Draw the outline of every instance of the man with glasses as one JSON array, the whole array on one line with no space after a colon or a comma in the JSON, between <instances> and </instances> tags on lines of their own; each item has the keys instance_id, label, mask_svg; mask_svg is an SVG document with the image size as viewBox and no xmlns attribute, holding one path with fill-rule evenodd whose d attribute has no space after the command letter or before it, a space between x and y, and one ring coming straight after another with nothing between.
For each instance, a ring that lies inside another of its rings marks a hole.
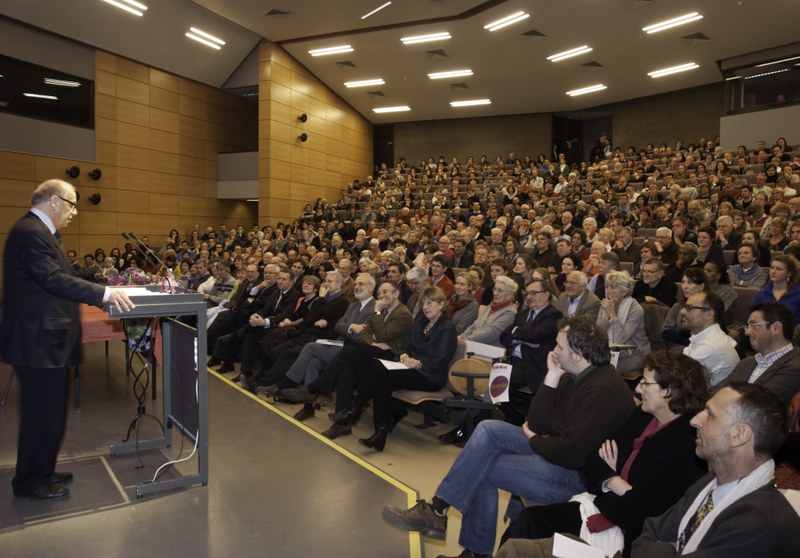
<instances>
[{"instance_id":1,"label":"man with glasses","mask_svg":"<svg viewBox=\"0 0 800 558\"><path fill-rule=\"evenodd\" d=\"M677 300L677 285L665 277L665 267L661 260L654 258L650 258L642 264L642 279L638 280L634 287L632 295L634 299L641 303L646 302L655 303L659 302L671 307Z\"/></svg>"},{"instance_id":2,"label":"man with glasses","mask_svg":"<svg viewBox=\"0 0 800 558\"><path fill-rule=\"evenodd\" d=\"M0 358L12 366L20 384L20 425L16 471L12 484L15 496L39 500L66 499L70 490L60 485L73 479L72 473L55 471L57 453L64 432L68 368L79 364L81 331L78 303L97 305L107 302L120 311L128 311L134 306L124 292L97 285L76 277L63 249L59 230L67 226L77 213L77 192L72 185L64 181L53 179L38 185L31 198L31 210L12 227L6 239L4 254L4 283L6 295L2 307L2 321L0 325Z\"/></svg>"},{"instance_id":3,"label":"man with glasses","mask_svg":"<svg viewBox=\"0 0 800 558\"><path fill-rule=\"evenodd\" d=\"M541 388L535 395L526 421L521 428L499 420L485 420L480 423L429 502L422 500L408 510L386 505L382 513L386 520L398 528L421 532L424 536L445 541L448 511L451 506L463 513L459 543L466 550L459 556L476 558L491 555L495 544L495 528L498 510L498 489L506 490L517 496L541 503L559 503L586 489L579 470L594 451L624 422L635 406L630 391L611 364L607 336L594 322L585 318L574 318L562 321L557 334L557 343L546 359L547 374ZM539 280L528 284L529 297L542 296L539 291L546 291ZM507 513L514 519L521 511L521 500L514 498Z\"/></svg>"},{"instance_id":4,"label":"man with glasses","mask_svg":"<svg viewBox=\"0 0 800 558\"><path fill-rule=\"evenodd\" d=\"M737 382L746 382L762 385L777 395L788 406L793 396L800 390L800 350L792 345L792 335L794 328L794 318L787 307L778 303L764 303L753 306L744 330L756 354L743 359L738 363L724 383Z\"/></svg>"},{"instance_id":5,"label":"man with glasses","mask_svg":"<svg viewBox=\"0 0 800 558\"><path fill-rule=\"evenodd\" d=\"M546 362L547 354L555 347L559 321L564 315L561 311L549 303L552 295L543 281L533 280L525 286L525 304L517 314L514 320L500 335L500 344L507 348L512 366L512 372L510 380L510 395L512 399L522 387L526 386L535 394L547 372Z\"/></svg>"},{"instance_id":6,"label":"man with glasses","mask_svg":"<svg viewBox=\"0 0 800 558\"><path fill-rule=\"evenodd\" d=\"M739 363L739 357L736 351L736 342L722 330L719 324L724 315L724 303L719 297L712 293L704 291L690 295L680 312L682 326L690 331L689 345L683 350L684 354L698 361L706 368L709 388L714 386L729 376L734 367Z\"/></svg>"}]
</instances>

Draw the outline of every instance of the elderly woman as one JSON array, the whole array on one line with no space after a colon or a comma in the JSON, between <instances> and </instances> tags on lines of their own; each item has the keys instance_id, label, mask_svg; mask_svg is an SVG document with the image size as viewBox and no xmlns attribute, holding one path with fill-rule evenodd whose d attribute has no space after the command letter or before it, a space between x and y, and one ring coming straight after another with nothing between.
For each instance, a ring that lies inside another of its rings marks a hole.
<instances>
[{"instance_id":1,"label":"elderly woman","mask_svg":"<svg viewBox=\"0 0 800 558\"><path fill-rule=\"evenodd\" d=\"M685 347L689 345L689 338L691 334L688 329L684 328L681 319L680 312L683 306L683 302L676 302L670 309L667 314L662 325L661 336L667 343L667 349L674 352L682 352ZM694 294L707 290L707 282L706 275L703 269L695 267L690 267L685 270L680 283L680 286L684 301Z\"/></svg>"},{"instance_id":2,"label":"elderly woman","mask_svg":"<svg viewBox=\"0 0 800 558\"><path fill-rule=\"evenodd\" d=\"M493 299L490 304L481 308L476 319L458 338L462 341L469 340L498 346L500 333L513 322L517 310L515 303L517 288L517 283L511 278L504 276L498 276L494 284Z\"/></svg>"},{"instance_id":3,"label":"elderly woman","mask_svg":"<svg viewBox=\"0 0 800 558\"><path fill-rule=\"evenodd\" d=\"M455 292L448 302L447 316L456 329L457 334L461 334L474 323L477 316L479 306L475 298L474 293L478 286L478 282L472 274L468 272L462 272L456 277L455 284Z\"/></svg>"},{"instance_id":4,"label":"elderly woman","mask_svg":"<svg viewBox=\"0 0 800 558\"><path fill-rule=\"evenodd\" d=\"M619 374L625 377L641 371L642 358L650 351L650 344L644 326L644 312L638 302L630 296L633 290L634 280L626 271L613 271L606 274L605 282L606 296L601 302L601 308L598 316L597 323L603 330L608 332L610 345L630 345L634 347L620 350L616 368Z\"/></svg>"},{"instance_id":5,"label":"elderly woman","mask_svg":"<svg viewBox=\"0 0 800 558\"><path fill-rule=\"evenodd\" d=\"M735 286L744 287L756 288L760 289L765 285L768 279L768 272L757 263L760 255L759 250L755 244L744 243L737 249L737 254L738 264L730 266L727 272L730 283Z\"/></svg>"},{"instance_id":6,"label":"elderly woman","mask_svg":"<svg viewBox=\"0 0 800 558\"><path fill-rule=\"evenodd\" d=\"M373 401L373 416L375 431L373 435L365 439L359 439L360 443L377 451L383 451L389 432L394 427L393 420L391 393L399 389L409 389L425 391L436 391L444 387L448 380L448 368L457 347L456 330L447 319L447 300L443 291L437 287L428 287L421 293L422 309L420 315L415 319L410 339L405 352L400 354L399 361L408 368L397 370L389 370L376 360L371 374L362 375L359 384L359 401L367 400L371 394Z\"/></svg>"},{"instance_id":7,"label":"elderly woman","mask_svg":"<svg viewBox=\"0 0 800 558\"><path fill-rule=\"evenodd\" d=\"M596 456L590 457L585 466L589 494L578 495L577 501L528 508L512 522L503 536L501 549L497 556L532 556L536 554L524 551L527 545L539 544L519 539L537 539L551 537L558 531L588 538L587 542L600 548L610 556L621 550L624 557L630 556L632 542L641 534L645 518L662 514L680 498L688 487L704 475L708 470L695 456L695 432L690 423L692 416L701 411L708 396L704 370L698 362L685 355L656 350L645 357L643 376L635 390L643 402L615 434L600 447ZM588 530L582 516L596 514L605 524L599 532L586 534ZM599 544L596 537L617 541L614 545L606 546ZM513 548L518 554L505 554Z\"/></svg>"}]
</instances>

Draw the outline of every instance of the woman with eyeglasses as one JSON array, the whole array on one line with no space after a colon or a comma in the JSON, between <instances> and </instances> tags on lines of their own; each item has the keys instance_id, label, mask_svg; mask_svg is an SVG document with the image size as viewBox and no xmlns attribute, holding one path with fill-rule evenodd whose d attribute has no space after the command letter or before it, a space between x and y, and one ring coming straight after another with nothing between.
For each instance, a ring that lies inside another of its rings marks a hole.
<instances>
[{"instance_id":1,"label":"woman with eyeglasses","mask_svg":"<svg viewBox=\"0 0 800 558\"><path fill-rule=\"evenodd\" d=\"M557 532L580 536L590 544L605 551L609 557L620 551L624 557L630 556L632 543L641 532L645 518L662 514L682 496L687 488L707 473L707 466L695 456L695 432L690 423L691 418L702 410L708 396L704 367L686 355L656 350L645 357L643 377L635 390L643 402L630 416L622 428L599 448L596 456L591 456L584 469L589 492L575 496L571 502L526 508L510 525L503 536L498 557L534 555L531 549L545 541L533 542L519 539L545 539ZM606 545L600 543L600 539L611 542Z\"/></svg>"},{"instance_id":2,"label":"woman with eyeglasses","mask_svg":"<svg viewBox=\"0 0 800 558\"><path fill-rule=\"evenodd\" d=\"M596 322L603 330L608 332L609 345L627 345L633 348L625 348L620 350L616 369L621 376L626 377L641 370L642 359L651 349L644 325L644 311L637 301L631 296L634 285L634 281L627 271L613 271L606 274L605 281L605 292L606 296L601 302L601 308Z\"/></svg>"},{"instance_id":3,"label":"woman with eyeglasses","mask_svg":"<svg viewBox=\"0 0 800 558\"><path fill-rule=\"evenodd\" d=\"M795 327L800 323L800 287L797 283L798 270L796 261L792 257L785 255L778 255L773 258L769 271L769 282L754 296L753 305L768 302L777 302L789 308L795 318Z\"/></svg>"}]
</instances>

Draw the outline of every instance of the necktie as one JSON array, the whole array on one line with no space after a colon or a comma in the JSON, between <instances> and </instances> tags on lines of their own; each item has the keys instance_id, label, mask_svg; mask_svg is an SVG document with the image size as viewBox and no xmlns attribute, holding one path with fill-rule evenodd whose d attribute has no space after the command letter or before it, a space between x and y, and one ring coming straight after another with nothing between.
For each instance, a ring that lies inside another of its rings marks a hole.
<instances>
[{"instance_id":1,"label":"necktie","mask_svg":"<svg viewBox=\"0 0 800 558\"><path fill-rule=\"evenodd\" d=\"M528 318L527 319L526 324L530 325L534 319L536 314L535 311L536 310L529 310Z\"/></svg>"},{"instance_id":2,"label":"necktie","mask_svg":"<svg viewBox=\"0 0 800 558\"><path fill-rule=\"evenodd\" d=\"M280 291L278 300L277 300L274 308L274 312L276 312L280 304L284 293Z\"/></svg>"},{"instance_id":3,"label":"necktie","mask_svg":"<svg viewBox=\"0 0 800 558\"><path fill-rule=\"evenodd\" d=\"M59 231L56 231L53 235L57 242L61 247L62 244L62 239Z\"/></svg>"},{"instance_id":4,"label":"necktie","mask_svg":"<svg viewBox=\"0 0 800 558\"><path fill-rule=\"evenodd\" d=\"M712 500L713 490L708 493L708 497L701 507L696 512L693 518L687 526L680 538L684 543L690 539L692 535L700 525L702 521L714 508L713 499Z\"/></svg>"}]
</instances>

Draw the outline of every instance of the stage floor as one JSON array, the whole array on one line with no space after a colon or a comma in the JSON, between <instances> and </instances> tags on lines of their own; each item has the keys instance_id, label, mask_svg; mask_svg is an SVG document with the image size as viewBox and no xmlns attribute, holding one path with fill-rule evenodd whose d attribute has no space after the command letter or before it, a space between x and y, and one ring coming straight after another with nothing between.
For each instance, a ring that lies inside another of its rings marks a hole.
<instances>
[{"instance_id":1,"label":"stage floor","mask_svg":"<svg viewBox=\"0 0 800 558\"><path fill-rule=\"evenodd\" d=\"M136 455L109 457L108 445L120 442L136 409L129 378L124 375L122 343L113 343L110 357L104 356L102 344L87 345L81 373L81 409L75 410L69 400L68 427L58 467L75 473L71 497L61 502L33 502L14 498L11 489L18 423L16 381L0 414L0 532L5 557L67 556L168 557L274 556L279 557L415 557L423 554L419 537L394 529L382 520L378 511L386 504L412 505L417 493L383 471L261 401L237 389L216 374L209 374L209 486L198 486L136 498L133 485L149 478L162 462L189 454L193 444L177 435L172 449L142 451L140 462ZM144 438L156 436L156 421L146 421L139 436ZM191 471L191 461L167 473L174 476ZM147 411L160 416L160 401L149 401ZM10 371L6 365L0 366L0 381L3 387Z\"/></svg>"}]
</instances>

